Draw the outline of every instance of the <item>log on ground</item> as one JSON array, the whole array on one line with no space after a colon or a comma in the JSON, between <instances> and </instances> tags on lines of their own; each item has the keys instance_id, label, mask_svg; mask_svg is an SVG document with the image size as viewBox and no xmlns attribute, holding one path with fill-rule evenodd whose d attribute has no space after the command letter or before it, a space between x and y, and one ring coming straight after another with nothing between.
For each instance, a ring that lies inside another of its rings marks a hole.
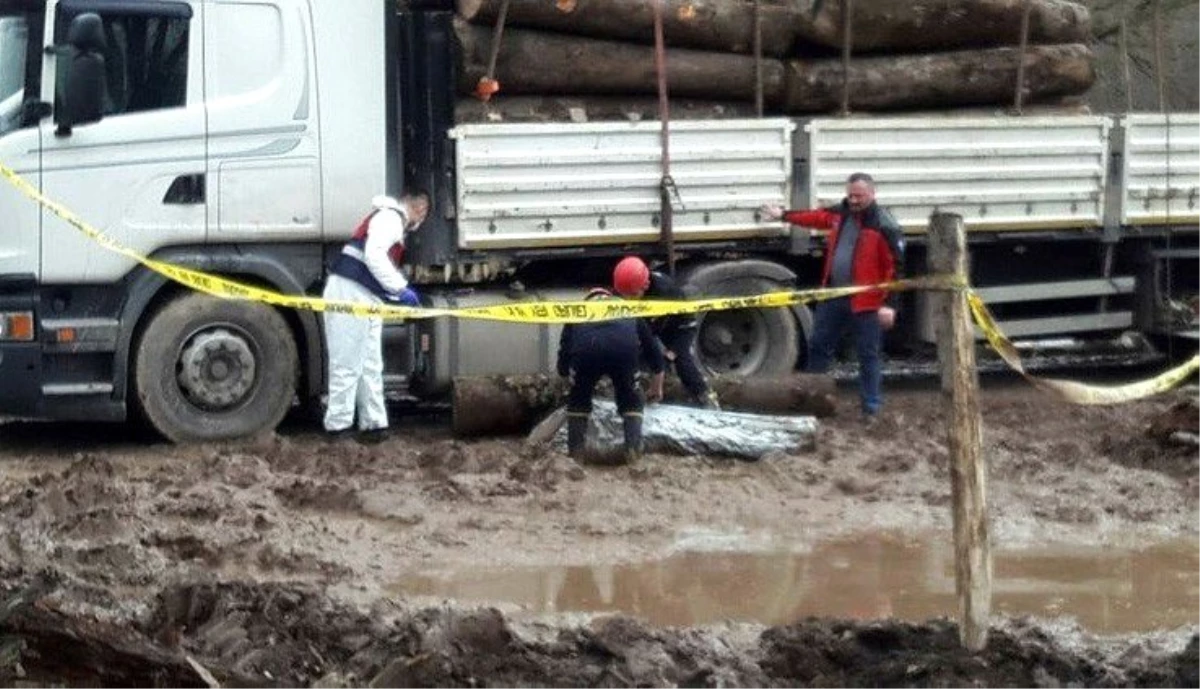
<instances>
[{"instance_id":1,"label":"log on ground","mask_svg":"<svg viewBox=\"0 0 1200 689\"><path fill-rule=\"evenodd\" d=\"M827 417L836 414L836 385L833 377L817 374L795 373L780 377L758 377L716 376L709 379L710 386L717 393L721 408L726 410L778 415L794 414ZM677 378L670 377L665 388L667 401L686 402L689 396Z\"/></svg>"},{"instance_id":2,"label":"log on ground","mask_svg":"<svg viewBox=\"0 0 1200 689\"><path fill-rule=\"evenodd\" d=\"M471 437L525 434L557 407L565 404L568 385L566 380L542 374L467 376L455 378L452 397L453 431L457 437ZM725 409L768 414L828 417L836 414L836 393L833 379L823 375L796 373L778 378L743 378L731 376L716 376L709 381ZM687 401L687 393L674 377L669 377L666 389L668 401ZM611 388L606 380L597 385L597 397L611 397Z\"/></svg>"},{"instance_id":3,"label":"log on ground","mask_svg":"<svg viewBox=\"0 0 1200 689\"><path fill-rule=\"evenodd\" d=\"M526 433L539 420L563 402L567 389L566 380L541 374L461 377L454 378L453 387L452 430L457 437L475 437L489 435L509 435Z\"/></svg>"},{"instance_id":4,"label":"log on ground","mask_svg":"<svg viewBox=\"0 0 1200 689\"><path fill-rule=\"evenodd\" d=\"M505 30L497 58L495 77L500 83L500 94L577 95L602 94L628 96L658 94L653 46L517 29ZM667 50L668 89L671 95L684 98L751 101L755 98L755 59L751 56L680 49ZM485 76L491 41L491 29L455 19L455 29L458 45L460 95L468 96L473 93L480 78ZM783 63L774 59L763 59L763 92L766 103L777 102L783 93Z\"/></svg>"},{"instance_id":5,"label":"log on ground","mask_svg":"<svg viewBox=\"0 0 1200 689\"><path fill-rule=\"evenodd\" d=\"M76 616L39 602L44 590L39 582L24 589L5 591L0 620L0 651L9 661L0 666L0 684L7 686L26 684L33 686L67 685L72 686L154 686L201 687L214 685L212 676L177 649L166 647L132 630L81 615ZM222 679L243 684L247 678L222 672ZM17 660L20 665L20 673L14 672Z\"/></svg>"},{"instance_id":6,"label":"log on ground","mask_svg":"<svg viewBox=\"0 0 1200 689\"><path fill-rule=\"evenodd\" d=\"M1145 431L1146 435L1162 443L1172 443L1172 438L1180 434L1187 434L1193 436L1200 435L1200 403L1195 399L1187 399L1176 403L1166 410L1151 417L1148 426Z\"/></svg>"},{"instance_id":7,"label":"log on ground","mask_svg":"<svg viewBox=\"0 0 1200 689\"><path fill-rule=\"evenodd\" d=\"M521 27L607 39L654 44L654 21L653 4L642 0L509 0L505 26ZM754 3L746 0L664 0L663 23L664 41L670 46L722 52L752 54L754 43ZM791 51L800 22L793 4L767 1L761 4L762 49L764 55L783 57ZM496 21L503 0L457 0L458 16L470 22L491 25Z\"/></svg>"},{"instance_id":8,"label":"log on ground","mask_svg":"<svg viewBox=\"0 0 1200 689\"><path fill-rule=\"evenodd\" d=\"M870 110L955 107L1013 102L1021 50L1014 48L995 48L983 50L853 59L849 72L850 108ZM1029 101L1083 93L1096 80L1092 53L1085 45L1031 46L1025 53L1025 88ZM837 109L841 103L842 66L838 59L789 62L784 110L790 113L825 112Z\"/></svg>"},{"instance_id":9,"label":"log on ground","mask_svg":"<svg viewBox=\"0 0 1200 689\"><path fill-rule=\"evenodd\" d=\"M1084 5L1063 0L859 0L853 3L852 31L852 47L855 52L918 52L973 47L1019 45L1021 23L1026 1L1031 3L1029 42L1035 44L1088 43L1091 39L1090 14ZM843 0L803 0L796 27L799 42L839 48L843 45Z\"/></svg>"},{"instance_id":10,"label":"log on ground","mask_svg":"<svg viewBox=\"0 0 1200 689\"><path fill-rule=\"evenodd\" d=\"M643 413L643 436L646 453L652 453L737 458L753 461L773 452L791 453L812 450L815 446L817 420L810 416L774 416L702 409L665 404L648 406ZM588 453L600 457L611 456L611 451L623 446L623 420L612 401L596 400L590 421ZM566 431L564 427L555 438L556 447L564 452L566 447Z\"/></svg>"}]
</instances>

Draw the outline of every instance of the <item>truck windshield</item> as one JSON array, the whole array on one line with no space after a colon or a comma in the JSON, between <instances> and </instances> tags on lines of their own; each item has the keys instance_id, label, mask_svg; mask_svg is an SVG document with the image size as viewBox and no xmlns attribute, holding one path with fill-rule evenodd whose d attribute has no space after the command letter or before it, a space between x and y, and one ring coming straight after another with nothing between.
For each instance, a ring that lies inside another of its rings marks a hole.
<instances>
[{"instance_id":1,"label":"truck windshield","mask_svg":"<svg viewBox=\"0 0 1200 689\"><path fill-rule=\"evenodd\" d=\"M21 107L25 98L26 60L29 53L28 44L33 25L33 13L26 2L6 2L0 0L0 136L21 125Z\"/></svg>"}]
</instances>

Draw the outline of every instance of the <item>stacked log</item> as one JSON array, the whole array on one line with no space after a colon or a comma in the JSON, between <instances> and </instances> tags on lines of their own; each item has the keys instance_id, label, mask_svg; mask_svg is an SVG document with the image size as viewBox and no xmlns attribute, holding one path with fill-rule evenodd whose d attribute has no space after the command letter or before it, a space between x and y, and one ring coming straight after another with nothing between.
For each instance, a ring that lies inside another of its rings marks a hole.
<instances>
[{"instance_id":1,"label":"stacked log","mask_svg":"<svg viewBox=\"0 0 1200 689\"><path fill-rule=\"evenodd\" d=\"M864 53L934 51L950 49L1019 45L1021 20L1027 0L863 0L852 4L853 50ZM1033 0L1029 5L1030 13L1028 41L1033 44L1089 43L1091 36L1089 12L1083 5L1063 0ZM841 48L843 44L842 24L845 0L807 0L797 25L798 35L803 40L828 47Z\"/></svg>"},{"instance_id":2,"label":"stacked log","mask_svg":"<svg viewBox=\"0 0 1200 689\"><path fill-rule=\"evenodd\" d=\"M505 26L533 28L542 31L650 45L654 43L654 21L653 4L648 0L574 0L568 4L543 0L509 0ZM706 51L749 54L753 51L755 27L752 6L742 1L718 0L663 0L664 40L668 45ZM761 6L763 54L779 57L789 54L795 41L800 14L791 3L768 0ZM490 26L497 20L503 0L458 0L458 16L468 22Z\"/></svg>"},{"instance_id":3,"label":"stacked log","mask_svg":"<svg viewBox=\"0 0 1200 689\"><path fill-rule=\"evenodd\" d=\"M839 110L844 78L849 80L849 105L853 111L878 112L1005 105L1014 101L1019 65L1024 65L1024 103L1054 103L1084 94L1095 79L1088 12L1083 6L1064 0L861 0L852 4L851 60L842 59L844 0L759 0L757 25L761 27L761 55L755 56L756 9L752 0L656 0L662 2L668 90L674 107L694 118L750 115L760 84L767 114L819 114ZM503 0L458 0L455 29L460 121L598 119L656 117L657 75L655 67L653 0L509 0L492 76L501 88L486 104L473 97L480 79L488 75L494 29ZM1023 14L1028 7L1028 47L1019 49Z\"/></svg>"}]
</instances>

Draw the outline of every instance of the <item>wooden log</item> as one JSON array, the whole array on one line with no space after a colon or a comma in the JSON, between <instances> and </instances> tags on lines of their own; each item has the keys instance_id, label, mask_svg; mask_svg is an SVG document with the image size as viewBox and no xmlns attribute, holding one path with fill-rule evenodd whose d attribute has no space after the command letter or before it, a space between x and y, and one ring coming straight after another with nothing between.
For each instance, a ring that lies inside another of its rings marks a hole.
<instances>
[{"instance_id":1,"label":"wooden log","mask_svg":"<svg viewBox=\"0 0 1200 689\"><path fill-rule=\"evenodd\" d=\"M585 97L557 96L510 96L498 95L486 103L474 98L459 98L455 104L455 121L459 123L492 122L556 122L627 121L658 120L659 105L657 99L649 96L624 98L599 96ZM755 113L753 105L747 102L682 99L670 99L670 117L674 120L738 118L753 117Z\"/></svg>"},{"instance_id":2,"label":"wooden log","mask_svg":"<svg viewBox=\"0 0 1200 689\"><path fill-rule=\"evenodd\" d=\"M566 380L541 374L498 376L468 376L455 378L452 397L454 433L460 437L524 434L565 402L568 386ZM836 393L834 379L823 375L798 373L776 378L740 378L732 376L715 376L710 382L720 398L722 407L729 410L767 414L828 417L836 414ZM687 402L687 393L672 375L666 384L667 401ZM597 389L597 397L611 396L611 387L603 380Z\"/></svg>"},{"instance_id":3,"label":"wooden log","mask_svg":"<svg viewBox=\"0 0 1200 689\"><path fill-rule=\"evenodd\" d=\"M948 432L951 472L956 583L960 641L969 651L980 651L986 646L991 605L992 560L988 524L985 464L982 457L982 426L978 395L978 377L975 359L974 331L965 291L955 291L936 295L938 352L941 366L942 404L949 423ZM965 279L968 274L965 227L961 216L936 212L930 219L928 259L931 271L937 274L954 274Z\"/></svg>"},{"instance_id":4,"label":"wooden log","mask_svg":"<svg viewBox=\"0 0 1200 689\"><path fill-rule=\"evenodd\" d=\"M1194 436L1200 435L1200 402L1192 398L1177 402L1164 412L1159 412L1150 418L1148 426L1145 432L1147 436L1163 444L1170 442L1172 438L1178 434L1182 434Z\"/></svg>"},{"instance_id":5,"label":"wooden log","mask_svg":"<svg viewBox=\"0 0 1200 689\"><path fill-rule=\"evenodd\" d=\"M605 95L633 99L657 94L652 47L515 29L505 32L495 71L501 86L500 99L514 95L565 96ZM857 110L886 110L953 107L1012 103L1020 52L1013 47L981 50L897 56L857 58L850 63L850 108ZM679 98L753 102L755 95L753 57L677 49L668 51L669 92ZM764 60L764 98L770 110L796 114L833 111L839 108L843 71L840 59L790 60L786 65L775 59ZM1024 56L1028 102L1084 93L1095 79L1092 52L1084 45L1032 46ZM455 26L460 45L459 93L469 96L485 72L491 35L485 27L473 26L459 20Z\"/></svg>"},{"instance_id":6,"label":"wooden log","mask_svg":"<svg viewBox=\"0 0 1200 689\"><path fill-rule=\"evenodd\" d=\"M100 620L73 615L37 601L44 592L40 583L5 594L0 622L0 638L16 641L24 677L8 675L9 667L0 667L0 682L7 686L24 682L32 686L55 685L206 687L212 684L212 675L185 656L180 650L164 647L135 631Z\"/></svg>"},{"instance_id":7,"label":"wooden log","mask_svg":"<svg viewBox=\"0 0 1200 689\"><path fill-rule=\"evenodd\" d=\"M540 374L523 375L458 377L454 379L452 428L455 435L461 437L522 434L528 431L536 422L562 403L567 391L566 381L557 377Z\"/></svg>"},{"instance_id":8,"label":"wooden log","mask_svg":"<svg viewBox=\"0 0 1200 689\"><path fill-rule=\"evenodd\" d=\"M1020 53L1017 48L996 48L983 50L854 59L850 66L850 108L857 110L958 107L1012 102ZM1071 45L1029 47L1025 57L1025 84L1030 101L1082 93L1090 87L1095 78L1092 53L1085 45ZM787 113L828 112L840 107L842 67L839 60L796 61L787 62L787 83L783 108Z\"/></svg>"},{"instance_id":9,"label":"wooden log","mask_svg":"<svg viewBox=\"0 0 1200 689\"><path fill-rule=\"evenodd\" d=\"M933 110L910 110L882 112L851 112L850 118L907 117L932 118L951 118L955 119L975 117L984 118L1015 117L1010 103L989 105L960 107L950 107ZM1073 116L1093 114L1092 110L1083 99L1077 96L1067 96L1023 104L1021 116Z\"/></svg>"},{"instance_id":10,"label":"wooden log","mask_svg":"<svg viewBox=\"0 0 1200 689\"><path fill-rule=\"evenodd\" d=\"M722 409L727 410L779 415L810 415L820 417L829 417L836 414L836 385L832 376L802 373L794 373L786 376L768 378L762 377L715 376L709 379L709 384L717 394ZM667 402L689 402L689 395L677 378L669 377L665 386Z\"/></svg>"},{"instance_id":11,"label":"wooden log","mask_svg":"<svg viewBox=\"0 0 1200 689\"><path fill-rule=\"evenodd\" d=\"M723 410L790 416L799 415L819 417L829 417L836 414L836 383L831 376L817 374L796 373L787 376L772 378L748 378L733 376L717 376L709 379L710 386L718 395ZM551 412L532 429L526 439L527 445L539 445L549 441L567 419L564 405ZM694 402L678 378L668 377L665 386L665 402L689 404Z\"/></svg>"},{"instance_id":12,"label":"wooden log","mask_svg":"<svg viewBox=\"0 0 1200 689\"><path fill-rule=\"evenodd\" d=\"M505 25L614 40L635 42L649 45L654 43L652 3L644 0L509 0ZM753 3L742 0L664 0L663 31L667 46L722 52L752 54L754 42L754 20ZM763 2L762 7L762 50L764 55L784 56L790 53L800 21L797 11L790 2ZM503 0L457 0L458 16L470 22L491 25L496 21Z\"/></svg>"},{"instance_id":13,"label":"wooden log","mask_svg":"<svg viewBox=\"0 0 1200 689\"><path fill-rule=\"evenodd\" d=\"M658 119L658 102L652 97L638 98L550 96L496 96L488 104L473 98L460 98L455 103L456 123L516 122L537 122L651 121ZM672 99L670 103L672 120L706 120L756 117L754 105L747 102L727 102L687 99ZM883 116L962 118L967 117L1005 117L1011 114L1011 105L996 104L990 106L956 107L933 110L913 110L874 112L868 111L852 112L850 116L865 118ZM1025 116L1062 115L1092 115L1091 109L1077 95L1050 99L1046 102L1026 103L1021 110Z\"/></svg>"},{"instance_id":14,"label":"wooden log","mask_svg":"<svg viewBox=\"0 0 1200 689\"><path fill-rule=\"evenodd\" d=\"M852 3L852 47L855 52L917 52L963 48L1014 45L1019 42L1022 18L1026 0L871 0ZM1091 39L1090 13L1085 6L1063 0L1027 0L1030 4L1029 41L1034 44L1088 43ZM801 0L796 29L798 41L834 48L842 48L843 0Z\"/></svg>"},{"instance_id":15,"label":"wooden log","mask_svg":"<svg viewBox=\"0 0 1200 689\"><path fill-rule=\"evenodd\" d=\"M495 78L500 82L500 94L576 95L599 94L630 96L658 94L653 47L643 45L510 28L504 32L497 58ZM680 49L667 50L668 91L673 96L683 98L715 98L723 100L753 101L755 94L755 59L750 56ZM486 75L491 35L487 27L471 25L459 19L455 23L459 62L457 89L461 95L472 95L480 78ZM763 60L764 96L768 103L777 102L783 92L783 65L778 59Z\"/></svg>"}]
</instances>

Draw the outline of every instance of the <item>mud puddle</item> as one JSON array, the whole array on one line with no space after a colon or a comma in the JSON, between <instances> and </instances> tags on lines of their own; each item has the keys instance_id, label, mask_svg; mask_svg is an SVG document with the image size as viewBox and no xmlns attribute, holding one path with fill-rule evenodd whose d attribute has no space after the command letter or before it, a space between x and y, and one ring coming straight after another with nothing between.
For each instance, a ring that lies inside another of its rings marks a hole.
<instances>
[{"instance_id":1,"label":"mud puddle","mask_svg":"<svg viewBox=\"0 0 1200 689\"><path fill-rule=\"evenodd\" d=\"M916 622L955 614L953 547L950 534L868 534L823 541L802 552L791 551L781 539L734 534L695 532L682 535L661 559L620 565L493 568L424 572L406 576L388 588L393 595L505 606L513 614L584 613L625 613L663 626L690 626L732 620L780 626L810 616L859 619L891 618ZM1076 619L1081 627L1095 633L1144 632L1197 624L1200 601L1200 549L1195 539L1177 539L1150 546L1064 546L1015 549L993 546L993 612L1005 615Z\"/></svg>"}]
</instances>

